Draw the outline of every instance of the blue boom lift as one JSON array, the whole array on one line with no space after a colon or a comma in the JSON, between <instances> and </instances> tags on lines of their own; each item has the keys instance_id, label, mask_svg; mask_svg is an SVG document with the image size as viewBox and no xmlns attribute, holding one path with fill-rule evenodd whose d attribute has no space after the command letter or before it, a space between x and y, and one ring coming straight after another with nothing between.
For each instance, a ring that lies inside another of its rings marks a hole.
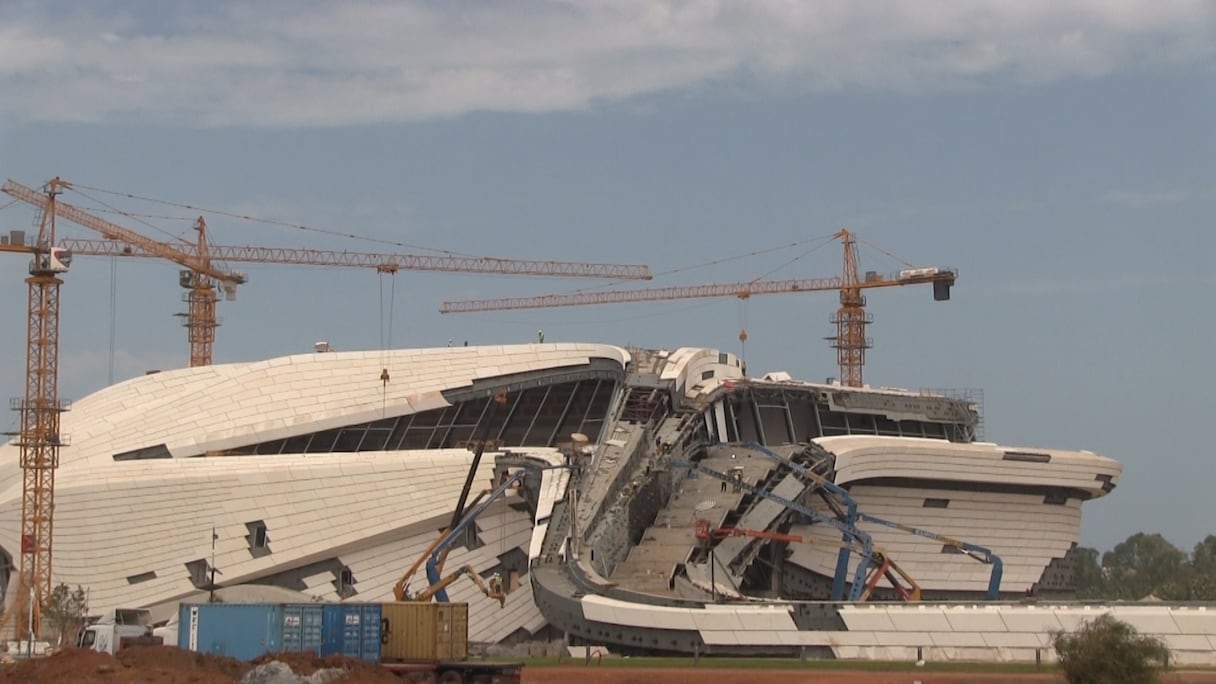
<instances>
[{"instance_id":1,"label":"blue boom lift","mask_svg":"<svg viewBox=\"0 0 1216 684\"><path fill-rule=\"evenodd\" d=\"M843 515L846 523L867 522L895 529L939 542L960 552L982 563L991 565L990 577L986 595L988 600L997 600L1003 572L1003 563L999 556L987 548L950 537L868 514L858 508L855 498L845 489L802 465L782 457L769 449L755 442L747 442L740 445L755 450L793 471L796 475L838 497L845 503ZM847 549L842 549L841 556L847 558Z\"/></svg>"}]
</instances>

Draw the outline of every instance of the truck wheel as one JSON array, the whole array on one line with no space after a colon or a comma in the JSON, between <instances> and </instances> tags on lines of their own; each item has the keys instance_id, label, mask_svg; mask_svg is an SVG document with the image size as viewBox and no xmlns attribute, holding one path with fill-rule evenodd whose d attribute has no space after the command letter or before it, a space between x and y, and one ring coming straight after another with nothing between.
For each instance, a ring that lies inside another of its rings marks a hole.
<instances>
[{"instance_id":1,"label":"truck wheel","mask_svg":"<svg viewBox=\"0 0 1216 684\"><path fill-rule=\"evenodd\" d=\"M439 679L439 684L463 684L464 680L460 672L450 670L442 674Z\"/></svg>"}]
</instances>

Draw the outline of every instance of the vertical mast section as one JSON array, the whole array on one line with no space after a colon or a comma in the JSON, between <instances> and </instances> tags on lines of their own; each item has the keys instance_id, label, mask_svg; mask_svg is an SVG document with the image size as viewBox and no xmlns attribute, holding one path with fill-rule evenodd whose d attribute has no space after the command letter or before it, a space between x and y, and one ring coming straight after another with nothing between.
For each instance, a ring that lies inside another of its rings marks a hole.
<instances>
[{"instance_id":1,"label":"vertical mast section","mask_svg":"<svg viewBox=\"0 0 1216 684\"><path fill-rule=\"evenodd\" d=\"M40 637L41 613L50 596L52 588L52 554L55 471L59 463L61 402L58 393L59 318L59 289L62 282L57 275L67 271L71 253L55 248L56 197L62 192L63 183L56 179L48 183L45 189L48 201L41 218L38 237L28 279L28 322L25 398L20 402L21 423L19 443L23 482L20 585L14 606L17 623L25 627L17 633L34 638Z\"/></svg>"},{"instance_id":2,"label":"vertical mast section","mask_svg":"<svg viewBox=\"0 0 1216 684\"><path fill-rule=\"evenodd\" d=\"M866 302L861 290L855 248L855 238L850 230L842 229L834 236L842 240L844 249L843 266L840 294L840 306L832 320L838 330L832 345L837 351L841 385L860 388L863 384L863 371L867 349L873 345L865 330L873 318L863 310Z\"/></svg>"},{"instance_id":3,"label":"vertical mast section","mask_svg":"<svg viewBox=\"0 0 1216 684\"><path fill-rule=\"evenodd\" d=\"M196 221L195 228L198 232L196 258L200 268L180 271L180 284L189 290L186 294L188 308L185 325L187 329L190 348L190 367L208 366L212 363L215 331L218 326L216 311L217 294L215 281L208 273L211 268L211 260L206 235L206 224L204 218L200 216Z\"/></svg>"}]
</instances>

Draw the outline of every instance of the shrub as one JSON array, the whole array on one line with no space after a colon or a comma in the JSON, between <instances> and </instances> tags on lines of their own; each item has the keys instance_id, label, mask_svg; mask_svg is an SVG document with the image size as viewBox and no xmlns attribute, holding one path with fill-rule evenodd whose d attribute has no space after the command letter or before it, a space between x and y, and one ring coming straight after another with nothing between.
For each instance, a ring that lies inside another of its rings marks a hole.
<instances>
[{"instance_id":1,"label":"shrub","mask_svg":"<svg viewBox=\"0 0 1216 684\"><path fill-rule=\"evenodd\" d=\"M1069 684L1153 684L1159 681L1158 672L1168 666L1169 650L1161 640L1138 633L1133 627L1105 613L1091 621L1084 622L1074 633L1052 632L1052 644L1058 655L1060 666Z\"/></svg>"}]
</instances>

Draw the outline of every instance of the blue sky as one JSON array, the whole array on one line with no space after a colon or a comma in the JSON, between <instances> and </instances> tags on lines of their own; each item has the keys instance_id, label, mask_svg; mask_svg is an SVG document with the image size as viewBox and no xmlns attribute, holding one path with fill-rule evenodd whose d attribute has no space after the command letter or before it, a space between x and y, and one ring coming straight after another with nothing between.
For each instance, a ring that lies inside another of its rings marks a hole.
<instances>
[{"instance_id":1,"label":"blue sky","mask_svg":"<svg viewBox=\"0 0 1216 684\"><path fill-rule=\"evenodd\" d=\"M982 387L988 438L1003 444L1091 449L1125 463L1124 481L1114 495L1087 505L1082 542L1105 549L1137 530L1159 531L1185 549L1212 531L1207 497L1216 464L1202 427L1212 410L1216 238L1210 227L1216 196L1216 7L1208 2L659 2L382 3L357 0L341 3L6 2L0 9L0 174L34 187L56 174L84 185L280 220L368 239L355 240L210 215L216 243L425 253L429 249L498 256L651 264L658 285L836 275L839 247L797 247L748 258L728 258L823 237L842 227L915 264L955 266L961 274L952 302L939 303L921 286L873 292L868 382L894 387ZM827 342L832 293L592 307L455 316L436 313L442 300L572 291L601 282L403 272L391 284L366 271L247 265L250 279L235 302L221 304L216 361L250 360L309 350L316 339L346 350L379 348L391 299L393 346L528 341L543 327L547 338L658 346L713 346L739 353L738 330L749 329L746 357L753 372L782 369L807 380L837 375ZM62 395L81 397L115 379L185 364L187 352L175 266L79 258L63 286ZM23 259L9 255L10 287L1 288L0 388L21 395L25 299ZM93 209L98 198L129 211L190 217L195 213L91 192L64 198ZM152 237L188 236L187 221L121 222ZM13 205L0 211L0 230L31 229L32 211ZM900 263L864 245L861 268L890 271ZM68 224L62 236L93 237Z\"/></svg>"}]
</instances>

